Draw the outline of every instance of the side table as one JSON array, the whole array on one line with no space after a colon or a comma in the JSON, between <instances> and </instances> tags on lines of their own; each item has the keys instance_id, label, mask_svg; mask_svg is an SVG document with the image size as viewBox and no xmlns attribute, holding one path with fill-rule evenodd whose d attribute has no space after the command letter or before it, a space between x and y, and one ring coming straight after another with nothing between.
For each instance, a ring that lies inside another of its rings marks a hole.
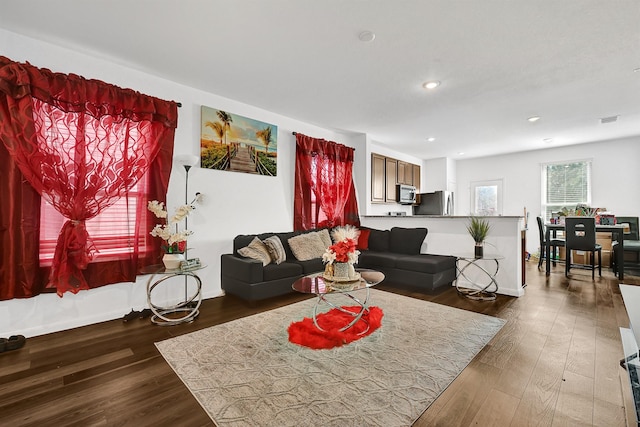
<instances>
[{"instance_id":1,"label":"side table","mask_svg":"<svg viewBox=\"0 0 640 427\"><path fill-rule=\"evenodd\" d=\"M169 326L192 321L199 315L199 310L202 300L202 296L201 291L202 283L196 272L205 268L207 265L201 265L187 270L175 269L166 269L162 264L142 268L142 274L150 274L147 284L147 300L152 313L151 322L157 325L165 326ZM152 294L154 289L163 282L175 277L184 277L185 296L183 301L171 306L164 306L152 303ZM194 279L196 287L190 295L189 293L188 278ZM163 276L156 280L154 281L155 276Z\"/></svg>"},{"instance_id":2,"label":"side table","mask_svg":"<svg viewBox=\"0 0 640 427\"><path fill-rule=\"evenodd\" d=\"M485 255L481 258L477 258L472 254L465 254L461 255L456 255L456 267L457 273L455 282L456 290L462 295L468 298L476 300L487 301L495 300L498 287L496 277L499 271L499 261L505 258L501 255L491 254ZM486 283L471 278L467 276L466 272L468 268L478 271L481 275L486 277ZM485 267L485 263L479 263L482 261L489 261L489 264L494 263L494 268ZM464 286L460 286L460 278L465 278Z\"/></svg>"}]
</instances>

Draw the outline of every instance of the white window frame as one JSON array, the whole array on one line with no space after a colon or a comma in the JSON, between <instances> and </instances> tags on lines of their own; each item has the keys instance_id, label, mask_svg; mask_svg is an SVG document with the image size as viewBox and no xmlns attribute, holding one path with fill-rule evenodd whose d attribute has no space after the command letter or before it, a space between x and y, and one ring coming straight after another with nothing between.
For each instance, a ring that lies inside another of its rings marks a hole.
<instances>
[{"instance_id":1,"label":"white window frame","mask_svg":"<svg viewBox=\"0 0 640 427\"><path fill-rule=\"evenodd\" d=\"M556 212L563 207L574 208L580 203L590 206L592 201L592 159L578 159L576 160L567 160L563 161L542 163L540 176L541 182L541 210L542 216L545 222L550 221L550 211ZM587 167L587 192L586 199L565 204L550 203L547 199L547 167L553 165L567 165L575 163L585 163ZM551 210L547 210L549 206L552 206Z\"/></svg>"},{"instance_id":2,"label":"white window frame","mask_svg":"<svg viewBox=\"0 0 640 427\"><path fill-rule=\"evenodd\" d=\"M503 213L503 190L504 184L503 179L496 179L492 180L488 180L471 182L470 187L470 192L471 198L470 205L471 215L492 216L501 216ZM476 196L477 190L482 187L496 187L496 195L497 199L496 202L495 213L491 214L487 214L486 212L478 212L477 201Z\"/></svg>"}]
</instances>

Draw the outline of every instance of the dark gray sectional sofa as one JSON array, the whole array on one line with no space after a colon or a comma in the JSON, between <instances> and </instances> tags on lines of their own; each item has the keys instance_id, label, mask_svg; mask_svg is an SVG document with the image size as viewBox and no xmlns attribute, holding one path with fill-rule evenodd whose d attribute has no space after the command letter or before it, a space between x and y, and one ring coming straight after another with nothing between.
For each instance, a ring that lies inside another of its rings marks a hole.
<instances>
[{"instance_id":1,"label":"dark gray sectional sofa","mask_svg":"<svg viewBox=\"0 0 640 427\"><path fill-rule=\"evenodd\" d=\"M306 261L297 261L288 244L288 239L314 230L304 232L265 233L256 235L237 235L233 242L233 253L221 255L221 287L226 292L251 302L286 294L292 291L292 282L305 275L321 271L325 268L320 257ZM369 234L368 241L364 242L368 249L359 249L361 253L357 267L374 269L385 273L385 281L394 285L404 286L423 291L432 292L444 286L450 286L456 276L455 257L419 253L421 246L427 235L427 228L403 228L395 227L390 230L380 230L360 227L364 234ZM259 261L239 255L238 250L249 245L255 237L263 240L276 234L282 242L286 253L286 261L279 264L271 263L265 266Z\"/></svg>"}]
</instances>

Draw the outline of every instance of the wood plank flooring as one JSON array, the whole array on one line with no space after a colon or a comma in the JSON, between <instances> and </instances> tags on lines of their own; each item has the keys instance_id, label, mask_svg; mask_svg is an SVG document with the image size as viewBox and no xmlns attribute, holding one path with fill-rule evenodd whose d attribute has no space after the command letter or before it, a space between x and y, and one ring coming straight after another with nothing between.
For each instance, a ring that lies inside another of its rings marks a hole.
<instances>
[{"instance_id":1,"label":"wood plank flooring","mask_svg":"<svg viewBox=\"0 0 640 427\"><path fill-rule=\"evenodd\" d=\"M527 294L520 298L501 296L494 302L472 301L459 296L452 287L436 295L424 295L381 284L381 289L506 319L508 323L420 418L414 426L624 426L623 391L620 380L622 350L618 327L627 327L628 321L616 279L610 270L603 271L603 277L592 282L590 272L577 270L567 280L561 266L555 267L548 279L532 260L527 265ZM212 426L212 422L157 351L154 342L301 300L305 296L292 294L250 307L236 298L229 296L203 301L200 317L192 323L170 327L153 326L148 319L135 319L127 323L117 320L27 339L25 348L0 354L0 426ZM627 276L624 283L640 285L640 276Z\"/></svg>"}]
</instances>

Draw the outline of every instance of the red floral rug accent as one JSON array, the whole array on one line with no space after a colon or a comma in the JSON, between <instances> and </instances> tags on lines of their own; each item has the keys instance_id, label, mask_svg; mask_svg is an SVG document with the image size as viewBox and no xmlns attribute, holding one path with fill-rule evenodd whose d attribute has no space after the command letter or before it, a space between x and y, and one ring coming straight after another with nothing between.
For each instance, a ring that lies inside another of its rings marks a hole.
<instances>
[{"instance_id":1,"label":"red floral rug accent","mask_svg":"<svg viewBox=\"0 0 640 427\"><path fill-rule=\"evenodd\" d=\"M288 329L289 337L289 342L314 349L329 349L345 345L352 342L369 335L380 327L383 316L383 311L378 307L369 307L369 311L364 313L362 317L355 325L343 332L338 331L354 319L350 314L342 312L335 308L325 313L321 313L317 317L318 324L324 331L318 329L311 318L305 318L301 321L291 323ZM342 308L351 312L356 313L360 310L360 306L342 307ZM367 331L367 322L370 328Z\"/></svg>"}]
</instances>

